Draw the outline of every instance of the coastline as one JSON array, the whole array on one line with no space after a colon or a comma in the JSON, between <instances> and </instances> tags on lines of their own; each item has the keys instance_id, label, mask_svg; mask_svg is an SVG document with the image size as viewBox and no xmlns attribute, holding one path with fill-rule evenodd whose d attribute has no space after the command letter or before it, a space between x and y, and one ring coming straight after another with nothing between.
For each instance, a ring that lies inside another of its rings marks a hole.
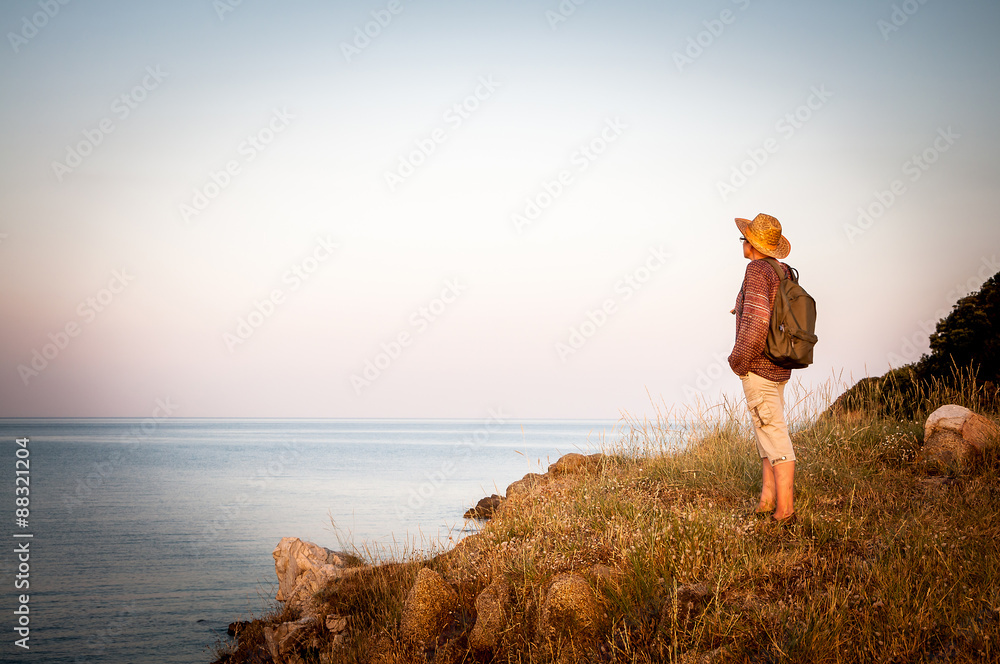
<instances>
[{"instance_id":1,"label":"coastline","mask_svg":"<svg viewBox=\"0 0 1000 664\"><path fill-rule=\"evenodd\" d=\"M749 452L748 431L733 417L705 426L694 445L671 454L649 455L639 450L656 448L655 429L633 447L590 457L570 455L507 495L480 531L438 555L355 566L333 574L301 603L289 602L266 618L243 626L233 647L220 644L217 662L242 663L251 652L301 662L622 661L742 662L774 657L803 662L986 660L999 656L995 635L1000 619L1000 556L994 543L1000 536L1000 460L994 446L966 468L943 468L927 460L922 419L902 420L890 413L832 408L793 432L802 468L795 525L784 528L749 515L759 487L759 466ZM995 425L998 413L985 413Z\"/></svg>"},{"instance_id":2,"label":"coastline","mask_svg":"<svg viewBox=\"0 0 1000 664\"><path fill-rule=\"evenodd\" d=\"M417 508L400 518L396 512L427 479L480 424L475 421L368 421L345 428L340 421L168 421L137 442L128 436L141 419L0 421L9 441L1 466L13 477L14 438L30 437L33 547L32 593L32 651L48 663L113 660L155 664L204 660L234 617L259 612L274 593L274 567L269 553L287 532L335 548L355 542L388 555L396 549L427 550L435 540L440 551L451 535L458 540L469 498L491 488L489 481L520 477L540 459L582 445L595 423L539 422L512 423L476 452L476 463L456 465L456 472Z\"/></svg>"}]
</instances>

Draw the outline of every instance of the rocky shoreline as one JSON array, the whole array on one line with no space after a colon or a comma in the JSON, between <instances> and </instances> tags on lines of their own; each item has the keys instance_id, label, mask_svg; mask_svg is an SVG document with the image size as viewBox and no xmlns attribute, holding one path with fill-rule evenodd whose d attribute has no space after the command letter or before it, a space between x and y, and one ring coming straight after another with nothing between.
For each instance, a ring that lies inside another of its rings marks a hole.
<instances>
[{"instance_id":1,"label":"rocky shoreline","mask_svg":"<svg viewBox=\"0 0 1000 664\"><path fill-rule=\"evenodd\" d=\"M278 587L275 599L284 606L285 612L299 616L294 620L262 626L267 653L275 663L303 664L302 651L319 651L327 643L335 652L349 634L351 616L325 612L321 596L324 589L357 575L363 575L373 569L356 556L293 537L284 537L273 550ZM564 574L554 577L548 586L539 624L539 632L557 638L569 630L578 640L582 634L588 641L597 638L602 617L589 580L606 581L614 574L609 567L598 565L588 575ZM401 639L417 648L434 651L459 607L457 594L439 573L427 567L421 567L406 599L399 628ZM524 495L539 486L573 474L601 471L607 458L604 454L585 455L570 453L551 464L545 474L529 473L508 486L504 496L495 494L482 499L464 514L465 519L489 520L508 498ZM496 644L496 634L505 624L503 619L510 601L510 591L501 583L495 582L480 593L475 600L477 620L467 636L469 648L477 652L489 652ZM254 624L250 621L229 624L229 635L236 638ZM445 556L454 557L455 552L467 549L476 536L471 535ZM331 654L317 656L322 664L336 661Z\"/></svg>"},{"instance_id":2,"label":"rocky shoreline","mask_svg":"<svg viewBox=\"0 0 1000 664\"><path fill-rule=\"evenodd\" d=\"M261 635L255 656L231 660L225 655L216 662L251 661L296 664L337 662L351 638L359 637L356 616L332 599L363 592L388 592L379 584L407 588L396 624L380 625L381 633L363 635L374 642L370 662L421 661L453 664L470 656L488 661L497 651L510 626L514 603L530 604L531 633L537 646L551 648L545 661L571 662L584 661L607 654L606 637L613 619L600 592L615 584L629 571L603 562L557 564L539 588L518 587L503 577L491 578L483 563L497 544L472 534L450 550L428 560L370 566L356 556L285 536L273 550L278 586L276 599L285 608L278 619L231 624L229 632L239 640L256 629ZM958 405L946 405L933 412L926 420L920 461L930 467L953 468L980 460L999 435L995 423ZM465 514L465 518L487 520L511 510L525 510L544 494L559 495L572 490L573 483L588 476L609 476L618 460L602 454L567 454L551 465L545 474L530 473L508 486L504 495L487 496ZM704 583L686 583L663 589L665 598L653 622L654 632L688 630L716 596L716 591ZM721 647L698 653L699 662L722 661L727 651Z\"/></svg>"}]
</instances>

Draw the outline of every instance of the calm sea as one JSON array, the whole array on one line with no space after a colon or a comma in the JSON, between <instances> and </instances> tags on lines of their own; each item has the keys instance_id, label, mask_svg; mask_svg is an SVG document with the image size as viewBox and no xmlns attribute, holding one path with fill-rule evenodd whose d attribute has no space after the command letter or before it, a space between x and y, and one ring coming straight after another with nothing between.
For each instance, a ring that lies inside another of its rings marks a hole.
<instances>
[{"instance_id":1,"label":"calm sea","mask_svg":"<svg viewBox=\"0 0 1000 664\"><path fill-rule=\"evenodd\" d=\"M295 536L337 550L358 550L379 554L447 546L471 532L461 514L486 494L503 493L508 484L528 472L542 471L565 452L593 452L618 438L615 422L553 421L499 422L491 418L480 420L240 420L18 419L0 420L0 509L3 539L0 633L4 634L0 660L55 664L84 662L184 664L212 661L212 645L224 637L229 621L260 614L271 605L277 584L271 552L283 536ZM27 525L17 524L16 488L26 483L16 477L30 478ZM16 646L18 621L28 619L28 651ZM22 593L28 595L27 616L17 614ZM28 437L26 448L15 440Z\"/></svg>"}]
</instances>

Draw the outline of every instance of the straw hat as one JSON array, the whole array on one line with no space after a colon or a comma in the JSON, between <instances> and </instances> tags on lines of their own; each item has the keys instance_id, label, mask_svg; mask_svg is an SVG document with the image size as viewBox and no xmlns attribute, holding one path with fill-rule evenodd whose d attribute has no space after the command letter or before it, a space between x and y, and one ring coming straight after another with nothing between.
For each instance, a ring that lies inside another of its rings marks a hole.
<instances>
[{"instance_id":1,"label":"straw hat","mask_svg":"<svg viewBox=\"0 0 1000 664\"><path fill-rule=\"evenodd\" d=\"M752 220L736 218L735 222L740 231L753 247L763 254L778 259L783 259L789 254L791 249L790 242L783 236L780 222L772 216L761 213Z\"/></svg>"}]
</instances>

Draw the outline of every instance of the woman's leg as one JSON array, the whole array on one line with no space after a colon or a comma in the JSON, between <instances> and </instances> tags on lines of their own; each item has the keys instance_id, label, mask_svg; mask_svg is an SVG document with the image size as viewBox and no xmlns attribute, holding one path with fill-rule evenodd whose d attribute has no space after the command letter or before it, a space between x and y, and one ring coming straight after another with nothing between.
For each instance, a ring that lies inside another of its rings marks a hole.
<instances>
[{"instance_id":1,"label":"woman's leg","mask_svg":"<svg viewBox=\"0 0 1000 664\"><path fill-rule=\"evenodd\" d=\"M775 518L780 519L790 516L795 509L792 502L795 458L784 414L784 383L776 383L750 373L742 379L748 407L751 413L758 452L762 459L762 487L758 510L763 511L775 510ZM771 459L777 461L772 466Z\"/></svg>"},{"instance_id":2,"label":"woman's leg","mask_svg":"<svg viewBox=\"0 0 1000 664\"><path fill-rule=\"evenodd\" d=\"M762 462L762 485L761 494L757 511L760 512L769 512L774 510L776 505L776 490L775 477L769 459L763 457Z\"/></svg>"},{"instance_id":3,"label":"woman's leg","mask_svg":"<svg viewBox=\"0 0 1000 664\"><path fill-rule=\"evenodd\" d=\"M774 519L784 519L794 514L793 495L794 473L795 461L786 461L776 464L771 468L774 478L776 490L776 508L774 514Z\"/></svg>"}]
</instances>

